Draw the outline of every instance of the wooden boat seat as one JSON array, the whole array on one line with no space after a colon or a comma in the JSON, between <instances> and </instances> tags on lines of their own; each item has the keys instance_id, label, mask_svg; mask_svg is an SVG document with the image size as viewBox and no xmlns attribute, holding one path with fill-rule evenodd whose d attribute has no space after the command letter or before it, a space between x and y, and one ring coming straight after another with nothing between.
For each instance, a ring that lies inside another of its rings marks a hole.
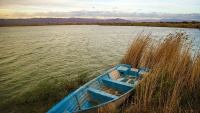
<instances>
[{"instance_id":1,"label":"wooden boat seat","mask_svg":"<svg viewBox=\"0 0 200 113\"><path fill-rule=\"evenodd\" d=\"M131 68L131 71L139 72L137 71L139 70L135 68Z\"/></svg>"},{"instance_id":2,"label":"wooden boat seat","mask_svg":"<svg viewBox=\"0 0 200 113\"><path fill-rule=\"evenodd\" d=\"M109 73L109 77L113 79L114 80L118 79L119 77L120 79L120 74L118 70L113 70L113 71Z\"/></svg>"},{"instance_id":3,"label":"wooden boat seat","mask_svg":"<svg viewBox=\"0 0 200 113\"><path fill-rule=\"evenodd\" d=\"M134 85L132 84L127 83L118 81L117 80L113 80L108 78L103 78L102 80L105 86L111 88L115 89L116 90L124 93L132 89Z\"/></svg>"},{"instance_id":4,"label":"wooden boat seat","mask_svg":"<svg viewBox=\"0 0 200 113\"><path fill-rule=\"evenodd\" d=\"M89 98L92 102L93 101L101 103L105 102L118 98L118 96L107 93L104 91L99 90L92 88L88 88Z\"/></svg>"}]
</instances>

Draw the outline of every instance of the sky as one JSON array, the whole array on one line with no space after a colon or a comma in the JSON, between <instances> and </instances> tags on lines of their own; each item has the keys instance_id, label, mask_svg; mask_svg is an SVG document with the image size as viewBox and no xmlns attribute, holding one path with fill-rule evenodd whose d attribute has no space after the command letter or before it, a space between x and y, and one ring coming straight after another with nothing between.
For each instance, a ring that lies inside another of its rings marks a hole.
<instances>
[{"instance_id":1,"label":"sky","mask_svg":"<svg viewBox=\"0 0 200 113\"><path fill-rule=\"evenodd\" d=\"M0 0L0 18L8 19L9 18L68 18L72 17L81 18L97 18L102 19L115 18L119 18L131 20L148 19L179 19L192 20L196 20L200 21L200 0Z\"/></svg>"}]
</instances>

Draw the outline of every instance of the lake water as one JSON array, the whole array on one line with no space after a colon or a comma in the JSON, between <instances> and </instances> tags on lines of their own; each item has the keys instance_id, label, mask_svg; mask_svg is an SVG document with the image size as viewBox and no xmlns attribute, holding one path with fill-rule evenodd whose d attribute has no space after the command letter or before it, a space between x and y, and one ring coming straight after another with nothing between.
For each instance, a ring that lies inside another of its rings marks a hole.
<instances>
[{"instance_id":1,"label":"lake water","mask_svg":"<svg viewBox=\"0 0 200 113\"><path fill-rule=\"evenodd\" d=\"M144 30L144 33L152 33L153 37L164 37L170 33L181 31L185 31L191 39L197 38L193 43L198 46L200 41L200 30L196 29L171 28L151 27L118 26L108 26L86 25L61 25L59 26L38 26L16 27L0 27L0 98L1 102L5 101L10 98L14 97L38 84L37 83L42 81L44 82L50 79L61 79L66 78L70 76L77 76L81 72L89 72L88 76L97 75L105 70L118 64L120 60L135 37L136 35Z\"/></svg>"}]
</instances>

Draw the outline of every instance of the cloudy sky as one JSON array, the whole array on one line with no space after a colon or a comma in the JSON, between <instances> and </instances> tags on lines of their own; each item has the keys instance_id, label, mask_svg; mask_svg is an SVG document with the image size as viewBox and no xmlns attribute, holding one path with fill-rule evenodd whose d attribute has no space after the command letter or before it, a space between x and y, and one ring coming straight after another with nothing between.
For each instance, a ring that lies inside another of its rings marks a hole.
<instances>
[{"instance_id":1,"label":"cloudy sky","mask_svg":"<svg viewBox=\"0 0 200 113\"><path fill-rule=\"evenodd\" d=\"M41 18L49 17L56 18L67 18L71 17L88 18L99 18L103 19L110 18L120 18L133 20L134 19L179 19L196 20L200 20L200 0L0 0L0 18Z\"/></svg>"}]
</instances>

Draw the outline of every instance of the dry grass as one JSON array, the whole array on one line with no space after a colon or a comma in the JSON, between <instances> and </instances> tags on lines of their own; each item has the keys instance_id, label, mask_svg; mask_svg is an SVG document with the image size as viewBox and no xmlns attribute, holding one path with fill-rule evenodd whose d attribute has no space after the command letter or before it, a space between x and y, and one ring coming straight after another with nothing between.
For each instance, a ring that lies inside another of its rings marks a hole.
<instances>
[{"instance_id":1,"label":"dry grass","mask_svg":"<svg viewBox=\"0 0 200 113\"><path fill-rule=\"evenodd\" d=\"M136 68L140 66L143 66L151 68L150 74L137 86L135 95L131 102L131 106L127 107L124 112L161 112L165 113L182 112L200 112L200 101L199 103L200 95L200 55L198 50L192 57L191 52L191 48L192 42L189 42L186 34L182 33L175 33L173 34L169 34L164 41L152 41L150 38L151 35L145 35L139 34L137 39L133 42L130 48L122 60L121 63L129 64Z\"/></svg>"},{"instance_id":2,"label":"dry grass","mask_svg":"<svg viewBox=\"0 0 200 113\"><path fill-rule=\"evenodd\" d=\"M200 23L198 22L185 22L187 23L181 22L143 22L141 23L137 22L139 23L135 22L130 22L126 23L98 23L98 25L105 25L120 26L145 26L160 27L169 27L184 28L200 28Z\"/></svg>"}]
</instances>

